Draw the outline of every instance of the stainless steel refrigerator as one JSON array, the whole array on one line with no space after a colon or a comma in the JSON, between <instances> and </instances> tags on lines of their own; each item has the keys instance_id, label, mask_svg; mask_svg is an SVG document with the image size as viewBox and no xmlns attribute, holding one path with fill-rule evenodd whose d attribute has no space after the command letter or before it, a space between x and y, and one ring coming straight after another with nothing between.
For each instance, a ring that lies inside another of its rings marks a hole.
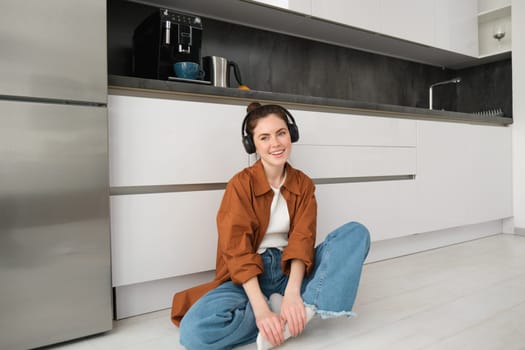
<instances>
[{"instance_id":1,"label":"stainless steel refrigerator","mask_svg":"<svg viewBox=\"0 0 525 350\"><path fill-rule=\"evenodd\" d=\"M108 183L106 0L1 0L0 5L0 350L10 350L34 348L110 330L112 325Z\"/></svg>"}]
</instances>

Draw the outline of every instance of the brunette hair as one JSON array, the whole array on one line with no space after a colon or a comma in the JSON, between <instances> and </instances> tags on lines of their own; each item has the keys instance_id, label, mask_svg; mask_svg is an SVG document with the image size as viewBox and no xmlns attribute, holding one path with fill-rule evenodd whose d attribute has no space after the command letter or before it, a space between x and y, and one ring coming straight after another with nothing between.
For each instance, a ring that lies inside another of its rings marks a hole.
<instances>
[{"instance_id":1,"label":"brunette hair","mask_svg":"<svg viewBox=\"0 0 525 350\"><path fill-rule=\"evenodd\" d=\"M247 134L251 137L253 137L253 132L257 124L258 120L267 116L271 114L274 114L280 118L285 122L287 126L290 124L287 114L284 108L278 105L268 104L270 105L262 105L258 102L251 102L247 107L247 112L245 124L245 130Z\"/></svg>"}]
</instances>

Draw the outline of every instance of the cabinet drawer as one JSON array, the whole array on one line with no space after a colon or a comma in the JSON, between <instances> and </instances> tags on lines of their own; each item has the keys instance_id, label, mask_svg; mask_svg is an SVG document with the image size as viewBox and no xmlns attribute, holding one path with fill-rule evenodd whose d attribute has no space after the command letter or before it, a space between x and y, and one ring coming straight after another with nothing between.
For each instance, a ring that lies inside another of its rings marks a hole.
<instances>
[{"instance_id":1,"label":"cabinet drawer","mask_svg":"<svg viewBox=\"0 0 525 350\"><path fill-rule=\"evenodd\" d=\"M294 166L302 170L312 178L316 179L323 178L334 178L357 177L410 175L416 175L417 155L415 147L401 147L337 146L296 145L293 150L290 161Z\"/></svg>"},{"instance_id":2,"label":"cabinet drawer","mask_svg":"<svg viewBox=\"0 0 525 350\"><path fill-rule=\"evenodd\" d=\"M108 104L110 143L109 147L110 167L110 186L136 186L227 182L236 172L248 165L248 159L242 147L240 128L244 114L243 107L220 104L110 95Z\"/></svg>"},{"instance_id":3,"label":"cabinet drawer","mask_svg":"<svg viewBox=\"0 0 525 350\"><path fill-rule=\"evenodd\" d=\"M417 142L417 120L351 115L353 114L301 111L291 111L298 125L300 136L299 144L317 145L378 146L411 146L415 147Z\"/></svg>"},{"instance_id":4,"label":"cabinet drawer","mask_svg":"<svg viewBox=\"0 0 525 350\"><path fill-rule=\"evenodd\" d=\"M349 221L359 221L369 229L372 241L376 241L404 236L416 232L413 218L415 206L416 186L414 180L401 180L399 181L388 181L316 185L316 196L318 204L318 222L317 243L321 242L332 230Z\"/></svg>"},{"instance_id":5,"label":"cabinet drawer","mask_svg":"<svg viewBox=\"0 0 525 350\"><path fill-rule=\"evenodd\" d=\"M113 286L120 286L204 271L215 269L217 234L215 219L223 193L222 189L215 191L208 191L150 194L112 196L110 200L111 213L112 269Z\"/></svg>"}]
</instances>

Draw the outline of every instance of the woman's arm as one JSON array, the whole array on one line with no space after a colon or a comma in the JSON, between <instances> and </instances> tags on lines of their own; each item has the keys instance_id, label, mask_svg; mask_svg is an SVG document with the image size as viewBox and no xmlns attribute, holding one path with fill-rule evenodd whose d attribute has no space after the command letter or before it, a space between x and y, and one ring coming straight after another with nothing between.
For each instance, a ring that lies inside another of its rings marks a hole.
<instances>
[{"instance_id":1,"label":"woman's arm","mask_svg":"<svg viewBox=\"0 0 525 350\"><path fill-rule=\"evenodd\" d=\"M230 279L236 284L240 285L247 281L251 278L263 273L263 266L261 257L256 251L254 244L257 240L258 228L259 224L251 202L250 188L245 184L246 180L239 180L239 177L234 177L227 185L217 216L218 239L218 260L224 263L224 267L227 269Z\"/></svg>"},{"instance_id":2,"label":"woman's arm","mask_svg":"<svg viewBox=\"0 0 525 350\"><path fill-rule=\"evenodd\" d=\"M317 204L315 196L315 186L309 178L305 178L301 186L302 190L300 196L296 198L295 207L295 212L291 220L291 225L288 240L288 245L284 248L282 258L282 268L285 273L289 274L291 269L291 261L298 259L303 261L306 268L306 275L312 271L314 263L314 249L316 238L317 214ZM287 193L288 197L292 195Z\"/></svg>"},{"instance_id":3,"label":"woman's arm","mask_svg":"<svg viewBox=\"0 0 525 350\"><path fill-rule=\"evenodd\" d=\"M256 321L257 327L262 335L275 346L281 344L284 340L284 335L283 331L284 327L284 320L277 314L271 311L262 292L261 291L257 277L253 277L243 284L244 289L250 301Z\"/></svg>"},{"instance_id":4,"label":"woman's arm","mask_svg":"<svg viewBox=\"0 0 525 350\"><path fill-rule=\"evenodd\" d=\"M301 287L305 272L305 266L303 262L297 258L291 261L289 281L287 285L285 291L281 307L281 316L286 322L291 335L296 336L300 334L303 331L306 324L306 314L305 309L301 295Z\"/></svg>"}]
</instances>

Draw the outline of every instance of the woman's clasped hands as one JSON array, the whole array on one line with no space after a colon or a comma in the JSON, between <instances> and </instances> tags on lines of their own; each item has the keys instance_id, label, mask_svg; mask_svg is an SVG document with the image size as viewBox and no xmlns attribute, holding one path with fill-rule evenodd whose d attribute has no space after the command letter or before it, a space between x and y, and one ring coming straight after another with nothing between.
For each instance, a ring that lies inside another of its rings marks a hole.
<instances>
[{"instance_id":1,"label":"woman's clasped hands","mask_svg":"<svg viewBox=\"0 0 525 350\"><path fill-rule=\"evenodd\" d=\"M291 336L294 337L302 333L306 324L306 313L303 301L299 294L295 295L291 295L285 293L285 295L282 299L282 303L276 308L280 309L280 314L277 313L269 309L256 317L256 322L260 333L274 346L280 345L282 343Z\"/></svg>"}]
</instances>

